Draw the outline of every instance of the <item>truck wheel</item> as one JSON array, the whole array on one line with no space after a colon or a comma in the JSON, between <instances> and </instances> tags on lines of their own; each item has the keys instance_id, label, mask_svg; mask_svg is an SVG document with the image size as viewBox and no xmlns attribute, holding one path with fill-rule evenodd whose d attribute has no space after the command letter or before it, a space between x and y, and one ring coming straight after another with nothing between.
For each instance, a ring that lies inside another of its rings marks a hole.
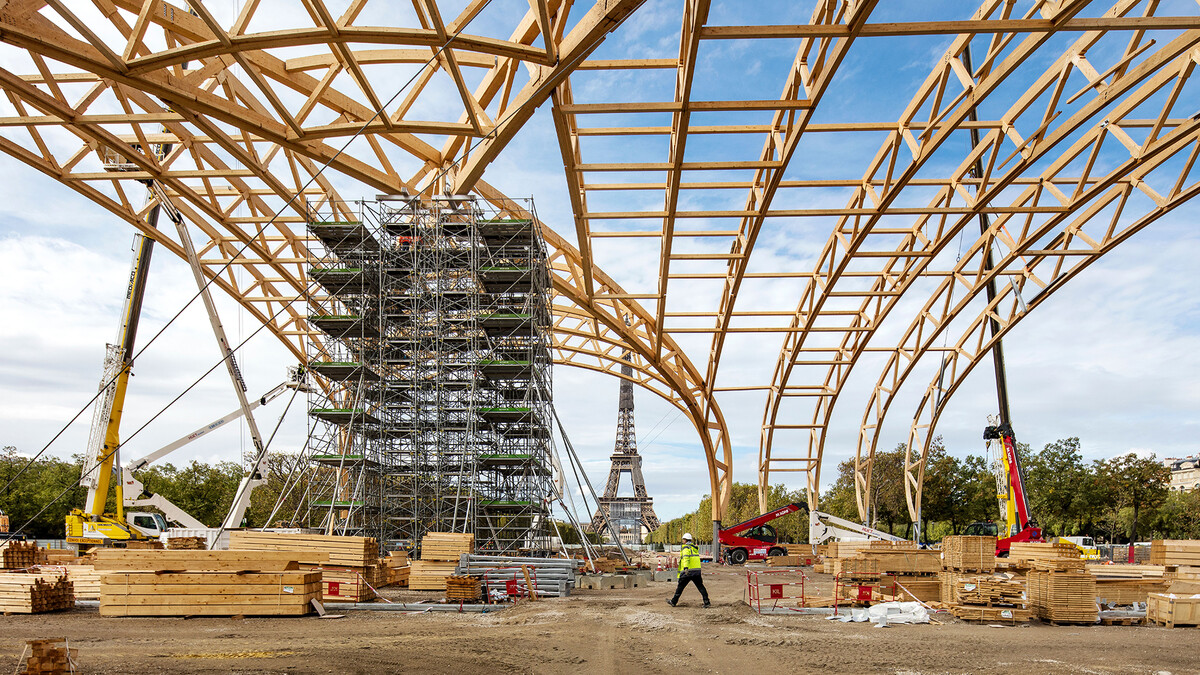
<instances>
[{"instance_id":1,"label":"truck wheel","mask_svg":"<svg viewBox=\"0 0 1200 675\"><path fill-rule=\"evenodd\" d=\"M748 558L748 555L745 549L737 548L728 552L728 559L731 564L738 565L745 564Z\"/></svg>"},{"instance_id":2,"label":"truck wheel","mask_svg":"<svg viewBox=\"0 0 1200 675\"><path fill-rule=\"evenodd\" d=\"M778 548L773 548L769 550L768 555L773 557L780 556L786 556L787 554L786 549Z\"/></svg>"}]
</instances>

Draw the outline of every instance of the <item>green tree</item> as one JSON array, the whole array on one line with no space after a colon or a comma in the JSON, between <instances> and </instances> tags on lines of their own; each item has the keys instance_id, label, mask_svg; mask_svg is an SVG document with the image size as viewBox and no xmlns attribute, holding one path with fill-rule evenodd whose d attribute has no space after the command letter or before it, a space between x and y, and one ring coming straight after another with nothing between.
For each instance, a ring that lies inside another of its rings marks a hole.
<instances>
[{"instance_id":1,"label":"green tree","mask_svg":"<svg viewBox=\"0 0 1200 675\"><path fill-rule=\"evenodd\" d=\"M65 517L71 509L81 507L88 491L78 485L80 470L76 464L53 457L44 457L32 462L25 471L20 473L30 459L19 454L15 446L6 446L0 452L0 486L11 484L0 496L0 508L10 519L10 529L32 538L62 538L65 533Z\"/></svg>"},{"instance_id":2,"label":"green tree","mask_svg":"<svg viewBox=\"0 0 1200 675\"><path fill-rule=\"evenodd\" d=\"M1040 453L1027 453L1024 457L1027 496L1032 514L1048 534L1065 535L1076 534L1081 527L1082 508L1086 506L1081 487L1090 477L1090 471L1083 461L1078 437L1072 437L1047 444Z\"/></svg>"},{"instance_id":3,"label":"green tree","mask_svg":"<svg viewBox=\"0 0 1200 675\"><path fill-rule=\"evenodd\" d=\"M1145 458L1131 453L1095 463L1099 486L1112 496L1107 509L1109 523L1118 526L1124 525L1128 532L1129 542L1136 542L1141 517L1146 510L1155 509L1166 499L1169 489L1170 470L1152 456ZM1121 509L1129 509L1130 513L1126 517L1121 516Z\"/></svg>"}]
</instances>

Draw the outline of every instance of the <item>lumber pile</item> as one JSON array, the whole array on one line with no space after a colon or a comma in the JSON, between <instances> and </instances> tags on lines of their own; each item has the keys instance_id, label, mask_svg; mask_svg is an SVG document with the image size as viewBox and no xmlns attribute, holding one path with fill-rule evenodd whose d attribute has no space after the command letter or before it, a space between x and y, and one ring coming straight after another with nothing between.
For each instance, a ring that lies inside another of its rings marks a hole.
<instances>
[{"instance_id":1,"label":"lumber pile","mask_svg":"<svg viewBox=\"0 0 1200 675\"><path fill-rule=\"evenodd\" d=\"M1012 624L1026 622L1031 618L1031 612L1025 582L1006 575L962 573L949 570L943 572L942 602L948 604L953 615L966 621Z\"/></svg>"},{"instance_id":2,"label":"lumber pile","mask_svg":"<svg viewBox=\"0 0 1200 675\"><path fill-rule=\"evenodd\" d=\"M102 572L127 571L155 571L159 572L184 571L226 571L230 572L294 570L298 568L297 555L291 552L227 551L178 551L156 550L100 549L94 555L94 569Z\"/></svg>"},{"instance_id":3,"label":"lumber pile","mask_svg":"<svg viewBox=\"0 0 1200 675\"><path fill-rule=\"evenodd\" d=\"M107 572L101 578L100 616L219 616L248 615L260 616L305 615L313 611L312 600L322 600L322 576L320 572L295 570L250 572L208 571L169 572L139 571Z\"/></svg>"},{"instance_id":4,"label":"lumber pile","mask_svg":"<svg viewBox=\"0 0 1200 675\"><path fill-rule=\"evenodd\" d=\"M429 532L421 540L421 559L412 563L409 575L409 588L413 590L427 590L446 591L446 577L452 575L462 554L470 554L474 548L474 534Z\"/></svg>"},{"instance_id":5,"label":"lumber pile","mask_svg":"<svg viewBox=\"0 0 1200 675\"><path fill-rule=\"evenodd\" d=\"M479 578L473 576L459 575L451 575L446 577L445 581L446 591L446 597L447 601L474 602L480 599L480 582Z\"/></svg>"},{"instance_id":6,"label":"lumber pile","mask_svg":"<svg viewBox=\"0 0 1200 675\"><path fill-rule=\"evenodd\" d=\"M1086 564L1086 571L1096 579L1096 592L1098 600L1109 605L1130 605L1136 602L1146 602L1150 593L1165 591L1169 582L1164 579L1165 569L1162 565L1105 564Z\"/></svg>"},{"instance_id":7,"label":"lumber pile","mask_svg":"<svg viewBox=\"0 0 1200 675\"><path fill-rule=\"evenodd\" d=\"M446 586L446 578L454 573L457 563L446 561L418 560L411 563L409 577L409 589L416 590L445 591Z\"/></svg>"},{"instance_id":8,"label":"lumber pile","mask_svg":"<svg viewBox=\"0 0 1200 675\"><path fill-rule=\"evenodd\" d=\"M1020 567L1045 571L1084 571L1085 563L1080 557L1079 549L1073 544L1065 542L1013 542L1010 547L1010 564L1014 567Z\"/></svg>"},{"instance_id":9,"label":"lumber pile","mask_svg":"<svg viewBox=\"0 0 1200 675\"><path fill-rule=\"evenodd\" d=\"M38 574L7 573L0 575L0 612L30 614L64 610L73 608L75 600L72 583L61 575L51 581L46 581Z\"/></svg>"},{"instance_id":10,"label":"lumber pile","mask_svg":"<svg viewBox=\"0 0 1200 675\"><path fill-rule=\"evenodd\" d=\"M787 555L785 556L769 556L767 559L767 567L780 567L799 566L802 564L803 560L799 555Z\"/></svg>"},{"instance_id":11,"label":"lumber pile","mask_svg":"<svg viewBox=\"0 0 1200 675\"><path fill-rule=\"evenodd\" d=\"M868 547L859 550L853 557L840 557L835 560L833 573L848 578L882 574L911 575L937 574L941 569L941 561L937 551L903 547L890 548Z\"/></svg>"},{"instance_id":12,"label":"lumber pile","mask_svg":"<svg viewBox=\"0 0 1200 675\"><path fill-rule=\"evenodd\" d=\"M460 555L474 553L474 535L466 533L427 532L420 542L421 560L448 561L458 561Z\"/></svg>"},{"instance_id":13,"label":"lumber pile","mask_svg":"<svg viewBox=\"0 0 1200 675\"><path fill-rule=\"evenodd\" d=\"M1150 552L1150 564L1165 565L1195 567L1200 567L1200 540L1155 540L1151 543Z\"/></svg>"},{"instance_id":14,"label":"lumber pile","mask_svg":"<svg viewBox=\"0 0 1200 675\"><path fill-rule=\"evenodd\" d=\"M323 595L326 602L361 602L373 600L376 596L375 589L387 585L387 570L381 567L376 538L367 537L249 531L233 531L230 536L230 549L244 551L286 552L296 557L300 569L321 572L323 576Z\"/></svg>"},{"instance_id":15,"label":"lumber pile","mask_svg":"<svg viewBox=\"0 0 1200 675\"><path fill-rule=\"evenodd\" d=\"M44 565L50 565L73 564L77 558L77 554L72 549L59 549L43 548L38 551L39 564Z\"/></svg>"},{"instance_id":16,"label":"lumber pile","mask_svg":"<svg viewBox=\"0 0 1200 675\"><path fill-rule=\"evenodd\" d=\"M835 541L828 544L828 551L827 556L830 558L852 558L861 550L871 548L871 542L864 540L846 540L844 541Z\"/></svg>"},{"instance_id":17,"label":"lumber pile","mask_svg":"<svg viewBox=\"0 0 1200 675\"><path fill-rule=\"evenodd\" d=\"M408 587L411 568L410 564L400 567L388 567L388 581L389 585L393 585L401 587Z\"/></svg>"},{"instance_id":18,"label":"lumber pile","mask_svg":"<svg viewBox=\"0 0 1200 675\"><path fill-rule=\"evenodd\" d=\"M992 606L996 605L1019 606L1023 607L1026 603L1026 595L1025 584L1011 579L988 576L963 577L955 583L956 602L962 604Z\"/></svg>"},{"instance_id":19,"label":"lumber pile","mask_svg":"<svg viewBox=\"0 0 1200 675\"><path fill-rule=\"evenodd\" d=\"M895 577L898 587L897 600L904 601L934 602L939 601L941 594L941 582L939 577L929 576L903 576Z\"/></svg>"},{"instance_id":20,"label":"lumber pile","mask_svg":"<svg viewBox=\"0 0 1200 675\"><path fill-rule=\"evenodd\" d=\"M1027 579L1029 603L1034 613L1041 619L1056 623L1095 623L1098 619L1098 607L1096 601L1096 578L1084 570L1051 570L1034 568L1028 572Z\"/></svg>"},{"instance_id":21,"label":"lumber pile","mask_svg":"<svg viewBox=\"0 0 1200 675\"><path fill-rule=\"evenodd\" d=\"M996 536L976 536L952 535L944 538L941 543L942 563L945 568L967 572L993 572L996 568L996 560L995 556Z\"/></svg>"},{"instance_id":22,"label":"lumber pile","mask_svg":"<svg viewBox=\"0 0 1200 675\"><path fill-rule=\"evenodd\" d=\"M787 556L797 556L803 558L810 558L814 557L812 545L807 544L780 544L787 552Z\"/></svg>"},{"instance_id":23,"label":"lumber pile","mask_svg":"<svg viewBox=\"0 0 1200 675\"><path fill-rule=\"evenodd\" d=\"M100 573L95 571L91 565L68 565L50 567L42 566L36 567L25 573L40 578L46 582L52 583L63 576L73 583L75 600L98 600L99 596Z\"/></svg>"},{"instance_id":24,"label":"lumber pile","mask_svg":"<svg viewBox=\"0 0 1200 675\"><path fill-rule=\"evenodd\" d=\"M251 551L285 551L296 554L298 563L312 565L328 565L338 567L367 567L375 565L379 558L377 541L371 537L301 534L249 531L232 531L230 535L230 550Z\"/></svg>"},{"instance_id":25,"label":"lumber pile","mask_svg":"<svg viewBox=\"0 0 1200 675\"><path fill-rule=\"evenodd\" d=\"M23 569L32 567L38 563L37 558L38 548L35 542L12 541L2 550L3 565L4 569Z\"/></svg>"},{"instance_id":26,"label":"lumber pile","mask_svg":"<svg viewBox=\"0 0 1200 675\"><path fill-rule=\"evenodd\" d=\"M203 537L180 536L168 538L166 546L167 550L207 550L207 540Z\"/></svg>"},{"instance_id":27,"label":"lumber pile","mask_svg":"<svg viewBox=\"0 0 1200 675\"><path fill-rule=\"evenodd\" d=\"M63 675L76 672L76 665L77 649L54 646L67 643L65 637L56 639L48 639L28 640L27 645L30 655L26 661L24 670L19 671L18 675Z\"/></svg>"}]
</instances>

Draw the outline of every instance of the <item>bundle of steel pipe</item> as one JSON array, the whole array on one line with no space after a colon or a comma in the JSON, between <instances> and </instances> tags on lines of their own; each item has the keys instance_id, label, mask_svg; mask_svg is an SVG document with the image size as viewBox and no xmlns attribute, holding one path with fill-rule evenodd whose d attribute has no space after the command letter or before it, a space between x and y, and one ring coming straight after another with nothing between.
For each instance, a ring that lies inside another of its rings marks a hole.
<instances>
[{"instance_id":1,"label":"bundle of steel pipe","mask_svg":"<svg viewBox=\"0 0 1200 675\"><path fill-rule=\"evenodd\" d=\"M455 574L465 574L482 577L487 590L506 588L508 581L516 579L523 587L525 580L523 567L529 570L532 585L539 595L565 597L575 585L577 569L582 561L567 559L491 556L462 554Z\"/></svg>"}]
</instances>

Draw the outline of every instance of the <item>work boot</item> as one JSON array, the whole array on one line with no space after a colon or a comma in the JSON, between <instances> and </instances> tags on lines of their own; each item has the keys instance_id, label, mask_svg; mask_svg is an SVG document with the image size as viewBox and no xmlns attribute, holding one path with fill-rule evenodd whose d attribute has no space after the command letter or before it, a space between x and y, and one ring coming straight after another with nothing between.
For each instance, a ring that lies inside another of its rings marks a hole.
<instances>
[{"instance_id":1,"label":"work boot","mask_svg":"<svg viewBox=\"0 0 1200 675\"><path fill-rule=\"evenodd\" d=\"M706 609L711 608L711 603L707 600L703 603L702 607Z\"/></svg>"},{"instance_id":2,"label":"work boot","mask_svg":"<svg viewBox=\"0 0 1200 675\"><path fill-rule=\"evenodd\" d=\"M673 607L675 607L677 603L677 601L673 598L669 598L671 599L667 599L667 604Z\"/></svg>"}]
</instances>

